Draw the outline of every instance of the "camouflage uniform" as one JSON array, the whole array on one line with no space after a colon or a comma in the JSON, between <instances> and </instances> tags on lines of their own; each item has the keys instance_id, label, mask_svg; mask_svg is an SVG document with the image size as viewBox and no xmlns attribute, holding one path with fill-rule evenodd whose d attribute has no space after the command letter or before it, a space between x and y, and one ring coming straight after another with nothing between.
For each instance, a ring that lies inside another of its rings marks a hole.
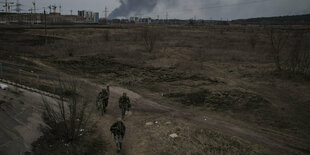
<instances>
[{"instance_id":1,"label":"camouflage uniform","mask_svg":"<svg viewBox=\"0 0 310 155\"><path fill-rule=\"evenodd\" d=\"M127 97L126 93L123 93L123 96L120 97L119 102L119 108L121 109L122 113L122 117L123 119L127 110L128 112L131 107L130 101L129 97Z\"/></svg>"},{"instance_id":2,"label":"camouflage uniform","mask_svg":"<svg viewBox=\"0 0 310 155\"><path fill-rule=\"evenodd\" d=\"M109 87L106 88L108 89L102 89L102 90L99 94L97 98L97 109L102 111L102 116L106 111L106 107L108 106L109 96Z\"/></svg>"},{"instance_id":3,"label":"camouflage uniform","mask_svg":"<svg viewBox=\"0 0 310 155\"><path fill-rule=\"evenodd\" d=\"M126 128L123 122L122 121L118 121L112 125L110 129L110 130L114 137L114 139L116 143L117 150L119 153L122 147L122 144L126 129Z\"/></svg>"}]
</instances>

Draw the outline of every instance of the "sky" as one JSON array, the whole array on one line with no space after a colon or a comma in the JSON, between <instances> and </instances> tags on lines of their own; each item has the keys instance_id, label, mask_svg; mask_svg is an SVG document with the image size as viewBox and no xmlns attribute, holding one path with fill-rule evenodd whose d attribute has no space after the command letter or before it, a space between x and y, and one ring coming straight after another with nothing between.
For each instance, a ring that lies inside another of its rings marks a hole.
<instances>
[{"instance_id":1,"label":"sky","mask_svg":"<svg viewBox=\"0 0 310 155\"><path fill-rule=\"evenodd\" d=\"M61 5L63 14L70 14L70 10L73 10L73 14L77 14L77 10L87 10L101 13L99 17L104 17L104 8L108 7L108 15L112 18L124 18L132 16L159 18L164 19L168 16L169 19L190 19L194 18L199 19L230 20L235 19L259 17L277 16L303 14L310 13L310 0L35 0L38 12L42 12L43 8L54 4L58 6ZM32 3L34 0L19 0L22 5L23 3L22 9L25 11L32 7ZM16 0L10 0L8 1L16 2Z\"/></svg>"}]
</instances>

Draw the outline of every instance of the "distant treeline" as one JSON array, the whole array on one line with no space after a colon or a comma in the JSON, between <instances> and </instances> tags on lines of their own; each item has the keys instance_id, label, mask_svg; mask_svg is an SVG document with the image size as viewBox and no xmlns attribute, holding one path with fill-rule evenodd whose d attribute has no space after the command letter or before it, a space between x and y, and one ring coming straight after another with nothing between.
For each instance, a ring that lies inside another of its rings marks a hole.
<instances>
[{"instance_id":1,"label":"distant treeline","mask_svg":"<svg viewBox=\"0 0 310 155\"><path fill-rule=\"evenodd\" d=\"M302 15L298 15L288 16L268 17L255 18L247 19L243 19L233 20L232 23L245 24L310 24L310 14L306 14Z\"/></svg>"}]
</instances>

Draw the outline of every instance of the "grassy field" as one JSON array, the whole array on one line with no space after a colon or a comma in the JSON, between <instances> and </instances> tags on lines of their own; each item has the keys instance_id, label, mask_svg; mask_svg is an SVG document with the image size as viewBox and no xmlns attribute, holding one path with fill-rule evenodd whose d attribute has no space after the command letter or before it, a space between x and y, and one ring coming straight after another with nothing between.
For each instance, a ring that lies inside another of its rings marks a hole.
<instances>
[{"instance_id":1,"label":"grassy field","mask_svg":"<svg viewBox=\"0 0 310 155\"><path fill-rule=\"evenodd\" d=\"M83 78L99 85L109 84L131 90L162 105L181 110L189 110L195 114L211 114L224 120L235 123L263 133L280 141L285 141L286 147L296 151L288 152L293 154L310 153L310 95L309 67L302 70L294 66L300 66L299 60L295 61L293 54L302 51L310 52L309 43L310 34L309 26L274 26L208 25L199 26L191 25L124 25L113 27L79 27L75 28L65 27L51 27L47 30L48 36L44 37L44 29L37 28L17 29L3 29L0 33L0 62L12 65L24 70L55 77L62 73L75 77ZM143 148L152 150L150 154L178 154L177 149L185 151L189 154L203 154L207 153L218 154L258 154L265 153L269 154L273 147L262 149L264 144L232 134L228 134L221 129L208 129L192 123L183 116L174 130L183 136L179 142L171 141L163 138L168 130L163 126L155 130L143 129L142 133L148 133L150 142L142 144ZM157 116L165 122L167 118L158 114L144 118ZM310 59L304 54L304 58L300 60L306 64ZM281 69L279 69L276 60L276 56L280 57L279 62ZM282 148L275 150L281 152L286 149ZM147 148L151 146L156 143L156 147ZM187 131L188 126L193 130ZM53 88L44 88L48 91ZM27 77L31 80L35 77ZM26 83L34 86L36 84Z\"/></svg>"}]
</instances>

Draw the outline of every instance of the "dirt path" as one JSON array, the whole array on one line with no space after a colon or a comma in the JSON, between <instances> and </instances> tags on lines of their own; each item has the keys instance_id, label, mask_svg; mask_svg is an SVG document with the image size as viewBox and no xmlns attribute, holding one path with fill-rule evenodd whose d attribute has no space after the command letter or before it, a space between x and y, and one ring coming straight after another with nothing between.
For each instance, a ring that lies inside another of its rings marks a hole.
<instances>
[{"instance_id":1,"label":"dirt path","mask_svg":"<svg viewBox=\"0 0 310 155\"><path fill-rule=\"evenodd\" d=\"M107 125L103 123L111 124L120 116L120 112L117 105L118 97L124 92L126 92L132 101L133 106L131 115L126 117L125 123L127 127L127 132L125 140L125 148L126 149L122 150L128 154L135 154L132 149L137 142L135 142L137 136L135 133L136 128L135 125L140 121L145 120L139 116L135 116L136 113L142 113L157 114L159 113L168 120L177 119L183 119L188 120L194 124L198 124L202 127L217 131L230 136L237 136L249 141L255 144L259 144L265 146L283 153L291 152L295 152L308 153L304 150L302 151L295 146L290 146L290 142L293 140L295 141L299 141L300 144L304 142L294 137L289 138L285 135L281 135L274 133L258 128L254 128L248 125L241 122L230 119L225 118L221 118L215 114L211 113L203 113L182 108L178 107L171 107L164 105L162 105L147 99L129 90L123 88L117 87L111 87L111 94L110 101L108 109L108 113L104 115L101 119L102 127ZM92 83L87 80L83 80L98 91L106 86L104 86ZM109 154L112 152L108 152Z\"/></svg>"}]
</instances>

